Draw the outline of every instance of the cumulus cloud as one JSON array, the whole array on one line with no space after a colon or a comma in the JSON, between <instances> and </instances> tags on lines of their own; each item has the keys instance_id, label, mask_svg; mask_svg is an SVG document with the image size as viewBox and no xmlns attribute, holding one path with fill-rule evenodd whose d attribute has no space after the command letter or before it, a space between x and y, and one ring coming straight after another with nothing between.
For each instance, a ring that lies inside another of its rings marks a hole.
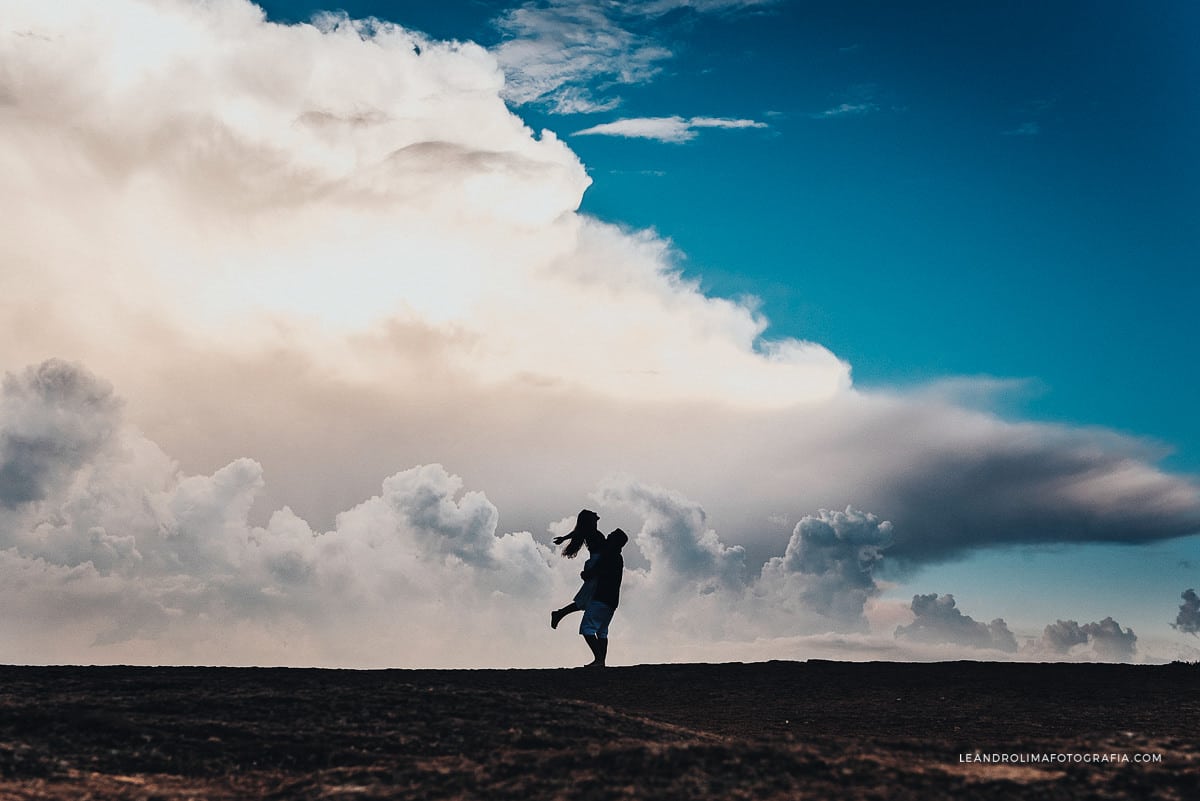
<instances>
[{"instance_id":1,"label":"cumulus cloud","mask_svg":"<svg viewBox=\"0 0 1200 801\"><path fill-rule=\"evenodd\" d=\"M768 127L766 123L745 119L698 117L687 119L677 116L670 117L640 118L627 118L597 125L577 131L575 135L601 135L650 139L668 143L682 143L696 139L699 129L708 128L739 129Z\"/></svg>"},{"instance_id":2,"label":"cumulus cloud","mask_svg":"<svg viewBox=\"0 0 1200 801\"><path fill-rule=\"evenodd\" d=\"M45 443L89 442L86 453L69 447L47 448L33 459L42 474L56 477L4 510L0 528L0 593L10 614L4 625L21 630L18 657L32 661L51 660L57 648L74 647L74 659L185 659L334 664L480 664L497 659L514 664L543 664L561 658L563 640L548 639L540 627L513 626L511 620L542 620L538 612L573 594L573 571L563 571L549 549L526 532L499 533L499 509L480 491L464 491L464 481L435 463L404 470L384 479L380 493L338 514L330 530L314 529L288 507L275 510L263 525L252 524L249 512L266 485L261 465L248 458L237 459L209 474L187 474L125 420L110 387L81 366L55 361L6 378L0 423L16 440L35 430ZM647 567L630 569L623 612L629 636L644 643L671 642L684 649L786 637L805 631L847 630L831 617L828 598L841 585L861 600L886 522L852 510L809 517L799 524L786 556L757 577L748 576L743 548L723 544L700 506L677 492L616 478L596 492L603 508L621 507L643 522L632 543ZM821 595L814 601L778 579L788 573L819 584ZM236 646L220 646L228 630L240 633Z\"/></svg>"},{"instance_id":3,"label":"cumulus cloud","mask_svg":"<svg viewBox=\"0 0 1200 801\"><path fill-rule=\"evenodd\" d=\"M53 360L17 376L7 375L0 387L0 506L11 509L23 503L40 500L71 477L74 471L92 459L108 442L118 408L110 387L82 377L68 365Z\"/></svg>"},{"instance_id":4,"label":"cumulus cloud","mask_svg":"<svg viewBox=\"0 0 1200 801\"><path fill-rule=\"evenodd\" d=\"M81 367L53 361L6 380L2 422L9 433L38 432L42 442L73 443L81 430L93 432L86 453L67 447L43 449L30 458L41 473L57 477L3 512L0 573L10 626L54 626L47 636L28 631L21 658L41 661L78 628L88 636L73 643L77 661L91 648L103 653L139 653L130 641L157 644L175 662L181 638L190 650L209 649L206 662L220 657L221 630L239 628L260 638L260 646L225 656L296 663L389 664L487 659L468 642L475 637L515 659L522 643L510 634L506 644L492 635L505 615L545 605L569 586L549 568L549 551L526 533L499 534L497 510L481 492L463 492L463 482L436 464L413 468L388 477L377 495L340 514L333 530L315 531L286 507L275 511L263 527L250 524L249 511L264 484L261 466L241 458L207 475L185 475L152 444L122 420L108 387ZM307 642L293 647L286 640L297 633ZM21 473L20 453L8 461ZM440 651L432 660L423 649Z\"/></svg>"},{"instance_id":5,"label":"cumulus cloud","mask_svg":"<svg viewBox=\"0 0 1200 801\"><path fill-rule=\"evenodd\" d=\"M897 627L895 634L897 638L929 643L946 643L973 648L1012 652L1017 652L1017 642L1003 619L998 618L986 624L976 620L957 609L953 594L914 595L911 606L915 619L910 625Z\"/></svg>"},{"instance_id":6,"label":"cumulus cloud","mask_svg":"<svg viewBox=\"0 0 1200 801\"><path fill-rule=\"evenodd\" d=\"M314 528L285 505L255 525L250 515L266 484L262 466L242 457L206 474L188 474L124 419L123 406L108 384L80 366L53 360L5 378L0 399L0 427L11 440L59 444L9 455L10 474L48 477L0 510L0 597L9 613L0 628L12 658L27 661L180 661L349 665L555 664L572 661L569 639L548 637L540 613L571 597L578 579L529 532L501 533L499 509L481 491L466 491L464 480L433 463L402 470L385 479L378 493L339 513L329 530ZM951 595L915 596L910 609L916 621L896 629L892 645L871 631L866 612L880 592L874 574L892 540L892 524L853 508L803 516L782 553L751 572L744 548L724 543L700 505L679 492L614 477L593 495L606 516L630 513L641 525L632 539L620 628L630 654L642 659L807 657L815 654L881 658L947 658L966 648L1016 652L1015 640L1002 619L985 625L959 612ZM1133 657L1137 636L1108 617L1098 623L1059 622L1047 627L1033 656L1127 660ZM870 616L878 623L892 616L876 607ZM554 533L570 523L569 517L547 526Z\"/></svg>"},{"instance_id":7,"label":"cumulus cloud","mask_svg":"<svg viewBox=\"0 0 1200 801\"><path fill-rule=\"evenodd\" d=\"M624 478L608 481L595 495L603 508L632 511L642 526L632 539L650 566L633 579L641 614L635 624L648 637L662 636L653 630L685 630L692 636L680 647L694 647L698 641L743 641L833 632L860 632L868 629L864 606L880 592L873 575L891 538L891 526L874 515L851 508L841 511L820 510L816 515L805 515L795 527L782 556L773 556L751 570L744 548L724 544L699 504L677 492Z\"/></svg>"},{"instance_id":8,"label":"cumulus cloud","mask_svg":"<svg viewBox=\"0 0 1200 801\"><path fill-rule=\"evenodd\" d=\"M1101 431L1009 421L938 395L864 392L851 385L849 365L817 343L773 338L755 304L709 296L679 272L680 257L661 236L597 222L577 210L590 180L577 156L551 132L531 132L505 103L511 88L497 55L470 43L435 42L394 24L327 15L305 25L274 25L245 0L89 3L16 1L0 17L0 215L7 223L0 245L0 364L16 372L4 389L0 505L14 586L78 586L78 610L121 610L136 623L111 629L110 641L252 607L272 611L288 638L308 636L275 598L335 614L321 596L345 585L380 601L353 581L325 534L355 523L353 543L394 528L411 560L490 577L469 585L507 594L506 565L523 564L531 587L545 587L526 538L497 532L543 531L614 473L687 494L657 507L681 521L647 528L646 543L662 549L647 574L684 576L712 602L735 599L739 627L752 631L764 609L799 607L753 576L759 565L817 547L767 517L798 519L816 509L868 509L893 524L887 556L918 564L997 544L1157 540L1200 531L1200 491L1194 479L1160 470L1161 448ZM825 634L871 595L870 554L837 551L828 557L843 576L827 619L812 611L765 616L761 636ZM20 368L56 356L85 364L122 389L123 407L98 382L59 386L60 367ZM381 487L380 476L435 463L487 494L487 504L427 470ZM626 515L650 514L650 499L627 493ZM262 581L237 583L239 559L249 559ZM453 648L432 623L416 633ZM711 563L717 576L702 580L687 567ZM51 614L28 602L29 627ZM250 627L241 642L253 654L260 632ZM704 617L681 608L680 626ZM783 583L810 584L794 569Z\"/></svg>"},{"instance_id":9,"label":"cumulus cloud","mask_svg":"<svg viewBox=\"0 0 1200 801\"><path fill-rule=\"evenodd\" d=\"M1171 625L1178 630L1195 635L1200 631L1200 599L1195 590L1189 588L1181 594L1182 601L1175 622Z\"/></svg>"},{"instance_id":10,"label":"cumulus cloud","mask_svg":"<svg viewBox=\"0 0 1200 801\"><path fill-rule=\"evenodd\" d=\"M1090 645L1090 653L1099 659L1107 661L1130 661L1135 654L1137 637L1132 629L1125 629L1110 616L1101 621L1081 624L1073 620L1060 620L1046 626L1040 641L1041 649L1059 655L1083 655L1084 647Z\"/></svg>"},{"instance_id":11,"label":"cumulus cloud","mask_svg":"<svg viewBox=\"0 0 1200 801\"><path fill-rule=\"evenodd\" d=\"M72 244L36 236L49 224L61 224L90 246L93 283L108 286L100 311L63 325L101 336L117 306L149 326L160 324L168 286L189 300L169 308L175 326L217 343L239 346L248 338L325 354L320 369L373 380L408 342L450 367L489 382L528 378L625 394L639 384L647 398L687 397L709 382L710 367L678 357L699 337L758 375L730 364L729 386L742 385L747 402L778 386L792 399L838 392L848 386L848 368L825 349L809 343L760 341L767 323L748 305L707 297L679 275L667 244L648 234L630 234L574 213L588 179L577 158L548 131L536 138L498 97L505 84L490 55L474 45L431 42L395 25L326 16L307 26L266 24L256 6L231 0L200 7L180 2L149 6L126 0L99 9L81 3L75 15L21 2L5 18L17 46L5 50L11 116L5 209L34 235L13 247L16 278L41 273L39 306L75 308ZM676 317L678 340L664 339L663 317ZM628 359L631 344L641 343L642 358ZM148 39L163 45L125 47Z\"/></svg>"},{"instance_id":12,"label":"cumulus cloud","mask_svg":"<svg viewBox=\"0 0 1200 801\"><path fill-rule=\"evenodd\" d=\"M1060 653L1066 653L1074 646L1085 644L1088 640L1088 633L1075 621L1067 621L1060 620L1046 626L1042 636L1042 643L1051 650Z\"/></svg>"},{"instance_id":13,"label":"cumulus cloud","mask_svg":"<svg viewBox=\"0 0 1200 801\"><path fill-rule=\"evenodd\" d=\"M794 598L819 614L858 628L866 623L863 613L866 602L879 591L873 574L892 538L892 524L848 506L845 511L820 510L817 515L806 515L796 525L783 556L771 558L762 568L762 584L784 597Z\"/></svg>"},{"instance_id":14,"label":"cumulus cloud","mask_svg":"<svg viewBox=\"0 0 1200 801\"><path fill-rule=\"evenodd\" d=\"M604 503L629 507L645 522L633 539L656 568L678 580L701 583L703 593L716 587L741 588L747 579L744 548L725 546L719 539L717 533L706 525L706 515L699 505L678 493L662 488L644 485L629 479L611 482L600 491L599 497Z\"/></svg>"}]
</instances>

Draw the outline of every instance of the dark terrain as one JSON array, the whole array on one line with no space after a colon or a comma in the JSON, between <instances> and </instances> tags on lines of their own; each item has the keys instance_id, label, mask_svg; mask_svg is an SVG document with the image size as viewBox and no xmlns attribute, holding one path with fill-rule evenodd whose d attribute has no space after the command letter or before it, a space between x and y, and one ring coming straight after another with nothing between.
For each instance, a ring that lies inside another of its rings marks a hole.
<instances>
[{"instance_id":1,"label":"dark terrain","mask_svg":"<svg viewBox=\"0 0 1200 801\"><path fill-rule=\"evenodd\" d=\"M343 671L290 669L77 667L0 667L0 799L469 798L474 799L609 798L766 799L775 798L1200 799L1198 666L1070 664L773 662L760 664L666 665L588 670L445 670ZM1159 763L971 764L961 757L976 753L1160 754Z\"/></svg>"}]
</instances>

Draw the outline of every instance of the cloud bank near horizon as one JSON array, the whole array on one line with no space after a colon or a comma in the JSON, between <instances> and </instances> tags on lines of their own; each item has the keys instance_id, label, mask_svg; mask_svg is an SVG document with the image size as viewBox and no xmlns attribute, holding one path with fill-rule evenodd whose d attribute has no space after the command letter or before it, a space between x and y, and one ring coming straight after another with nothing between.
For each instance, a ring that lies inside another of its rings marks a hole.
<instances>
[{"instance_id":1,"label":"cloud bank near horizon","mask_svg":"<svg viewBox=\"0 0 1200 801\"><path fill-rule=\"evenodd\" d=\"M563 660L569 639L517 621L544 621L541 614L575 593L575 570L564 570L551 549L527 532L500 533L498 510L481 491L463 491L463 481L438 465L417 466L386 478L380 493L338 514L333 529L319 532L285 506L271 513L265 525L251 524L249 511L264 485L263 468L251 459L240 458L207 475L189 475L127 421L111 386L79 366L51 360L5 378L0 403L0 476L13 491L0 500L0 593L10 614L0 626L14 656L27 661L53 661L69 653L103 660L423 665L550 664ZM632 642L714 647L831 630L864 630L863 604L878 592L870 580L846 572L870 571L878 555L856 558L852 548L888 526L868 514L822 512L799 523L785 555L749 576L743 549L723 544L700 507L679 494L615 478L596 493L603 507L629 506L645 521L634 541L649 565L629 572L622 614ZM842 589L851 599L834 608L827 601ZM803 590L818 592L815 603Z\"/></svg>"},{"instance_id":2,"label":"cloud bank near horizon","mask_svg":"<svg viewBox=\"0 0 1200 801\"><path fill-rule=\"evenodd\" d=\"M1101 431L1010 421L963 406L951 394L865 392L852 387L849 365L817 343L767 337L768 324L753 303L710 297L679 273L679 257L662 237L598 222L577 211L589 180L576 155L551 132L532 133L505 105L510 89L496 56L470 43L435 42L389 23L326 15L307 25L273 25L249 2L14 2L0 21L0 208L11 233L0 242L0 361L9 371L57 357L81 363L122 387L124 418L100 404L62 452L41 446L36 432L77 419L59 412L99 391L89 381L59 378L72 402L54 407L34 378L13 378L5 399L4 558L31 598L69 581L86 590L69 614L21 602L29 618L6 626L91 630L102 610L111 612L97 642L130 643L243 608L278 610L278 597L316 614L340 591L337 554L269 555L256 543L302 541L358 520L346 543L368 543L380 526L405 532L387 556L400 576L419 558L454 565L453 580L502 596L512 590L495 565L533 564L537 539L503 531L536 531L580 506L598 486L653 560L644 597L676 583L715 609L736 610L720 625L664 605L687 654L741 631L760 631L767 652L789 636L824 647L866 647L878 586L870 567L878 554L919 565L983 547L1028 542L1146 542L1200 532L1200 486L1155 466L1161 452L1138 440ZM405 492L431 494L458 508L452 545L433 536L440 518L405 518ZM93 572L139 563L201 571L204 578ZM444 465L394 483L359 513L383 477L412 465ZM452 475L486 491L496 522L474 495L458 497ZM251 592L229 564L248 559L264 583ZM535 570L527 588L572 590ZM109 436L118 418L145 434ZM889 631L870 648L901 649ZM450 641L427 652L455 656ZM429 606L415 593L413 619ZM792 610L786 627L770 609ZM253 626L241 644L255 654ZM433 624L420 634L442 643Z\"/></svg>"},{"instance_id":3,"label":"cloud bank near horizon","mask_svg":"<svg viewBox=\"0 0 1200 801\"><path fill-rule=\"evenodd\" d=\"M88 659L99 661L438 666L541 665L568 662L571 638L548 633L541 613L574 594L574 570L565 570L552 549L528 532L501 533L497 506L438 464L410 468L384 479L380 493L338 514L332 530L317 531L286 506L273 512L264 526L250 523L249 510L265 484L261 465L238 458L209 475L189 475L127 421L111 386L78 366L54 360L5 377L0 395L0 476L13 491L0 498L0 596L9 612L0 628L10 658L32 662ZM886 618L887 612L868 608L880 593L873 574L892 538L889 524L866 512L820 510L798 522L784 553L750 572L743 548L723 544L701 507L678 493L615 477L594 494L602 509L630 507L643 524L632 540L647 566L627 571L621 625L626 652L661 661L696 652L731 659L745 652L795 656L838 647L831 634L858 643L851 656L881 656L865 612ZM895 638L919 644L887 648L886 657L922 658L921 644L1016 652L1016 643L1001 619L985 627L958 612L950 595L914 597L915 623L897 628ZM1058 621L1042 637L1053 655L1067 656L1074 645L1093 643L1095 659L1130 660L1136 636L1108 618L1097 625Z\"/></svg>"}]
</instances>

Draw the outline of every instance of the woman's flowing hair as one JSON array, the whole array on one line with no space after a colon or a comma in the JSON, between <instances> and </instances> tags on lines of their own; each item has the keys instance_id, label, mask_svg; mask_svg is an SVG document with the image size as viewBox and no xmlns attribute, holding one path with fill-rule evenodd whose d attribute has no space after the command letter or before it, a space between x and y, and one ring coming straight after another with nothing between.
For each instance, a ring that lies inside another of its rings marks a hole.
<instances>
[{"instance_id":1,"label":"woman's flowing hair","mask_svg":"<svg viewBox=\"0 0 1200 801\"><path fill-rule=\"evenodd\" d=\"M590 550L595 548L602 535L597 528L597 524L599 517L595 512L585 509L578 514L575 527L569 534L554 538L554 544L567 543L562 552L562 556L566 558L574 558L586 543Z\"/></svg>"}]
</instances>

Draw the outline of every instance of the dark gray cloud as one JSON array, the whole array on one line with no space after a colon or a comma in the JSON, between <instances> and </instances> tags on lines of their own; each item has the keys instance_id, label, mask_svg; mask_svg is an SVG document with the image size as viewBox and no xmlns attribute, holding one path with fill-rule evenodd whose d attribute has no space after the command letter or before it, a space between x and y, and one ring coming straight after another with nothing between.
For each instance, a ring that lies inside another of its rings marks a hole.
<instances>
[{"instance_id":1,"label":"dark gray cloud","mask_svg":"<svg viewBox=\"0 0 1200 801\"><path fill-rule=\"evenodd\" d=\"M987 624L977 621L958 610L953 596L949 594L942 595L934 594L914 595L910 608L916 617L914 623L896 628L895 637L933 644L951 644L983 649L993 649L1008 652L1017 652L1016 640L1003 619L996 619Z\"/></svg>"},{"instance_id":2,"label":"dark gray cloud","mask_svg":"<svg viewBox=\"0 0 1200 801\"><path fill-rule=\"evenodd\" d=\"M1180 606L1176 619L1173 625L1177 630L1196 635L1200 632L1200 598L1194 589L1188 588L1181 595L1183 602Z\"/></svg>"},{"instance_id":3,"label":"dark gray cloud","mask_svg":"<svg viewBox=\"0 0 1200 801\"><path fill-rule=\"evenodd\" d=\"M1097 623L1091 623L1085 624L1081 627L1089 638L1097 655L1102 658L1112 661L1129 661L1135 654L1137 637L1131 628L1125 629L1111 617L1107 617Z\"/></svg>"},{"instance_id":4,"label":"dark gray cloud","mask_svg":"<svg viewBox=\"0 0 1200 801\"><path fill-rule=\"evenodd\" d=\"M59 360L51 360L25 370L18 375L7 374L0 386L0 506L9 508L44 499L52 490L66 482L108 444L120 418L120 405L113 396L111 387L82 368Z\"/></svg>"},{"instance_id":5,"label":"dark gray cloud","mask_svg":"<svg viewBox=\"0 0 1200 801\"><path fill-rule=\"evenodd\" d=\"M946 419L942 432L929 430L934 420L914 407L910 412L926 418L908 432L910 437L928 436L927 442L916 444L909 468L888 474L880 487L881 495L871 499L874 508L884 510L896 527L896 538L888 557L916 562L940 561L979 547L1014 544L1094 542L1139 543L1200 533L1200 489L1191 477L1167 474L1152 466L1158 455L1148 444L1103 431L1040 425Z\"/></svg>"}]
</instances>

